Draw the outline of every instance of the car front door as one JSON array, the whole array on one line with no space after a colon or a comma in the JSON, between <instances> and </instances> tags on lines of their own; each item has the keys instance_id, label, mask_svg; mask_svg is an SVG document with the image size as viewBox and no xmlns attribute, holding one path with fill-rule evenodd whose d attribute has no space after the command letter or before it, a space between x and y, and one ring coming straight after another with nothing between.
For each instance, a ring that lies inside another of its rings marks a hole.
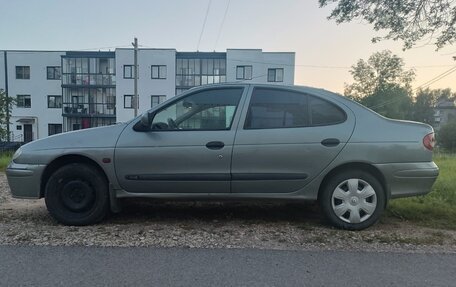
<instances>
[{"instance_id":1,"label":"car front door","mask_svg":"<svg viewBox=\"0 0 456 287\"><path fill-rule=\"evenodd\" d=\"M239 119L238 107L244 93L244 86L232 86L234 87L214 88L197 91L166 104L157 111L151 113L150 128L142 131L134 128L138 121L131 123L120 136L116 147L115 158L115 168L119 183L123 189L129 192L142 193L230 193L230 176L231 158L236 126Z\"/></svg>"},{"instance_id":2,"label":"car front door","mask_svg":"<svg viewBox=\"0 0 456 287\"><path fill-rule=\"evenodd\" d=\"M355 121L351 111L342 109L339 105L317 96L294 89L263 87L253 87L248 107L241 118L236 136L233 153L232 168L232 193L288 193L300 190L325 168L338 154L345 145L352 133Z\"/></svg>"}]
</instances>

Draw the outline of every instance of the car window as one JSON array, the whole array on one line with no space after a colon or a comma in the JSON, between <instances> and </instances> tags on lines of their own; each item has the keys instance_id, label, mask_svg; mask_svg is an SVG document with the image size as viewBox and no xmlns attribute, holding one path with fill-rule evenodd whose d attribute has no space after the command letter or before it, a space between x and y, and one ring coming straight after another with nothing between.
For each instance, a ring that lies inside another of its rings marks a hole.
<instances>
[{"instance_id":1,"label":"car window","mask_svg":"<svg viewBox=\"0 0 456 287\"><path fill-rule=\"evenodd\" d=\"M276 89L255 88L251 98L244 127L247 129L284 128L308 126L308 96L305 94L292 91Z\"/></svg>"},{"instance_id":2,"label":"car window","mask_svg":"<svg viewBox=\"0 0 456 287\"><path fill-rule=\"evenodd\" d=\"M345 121L346 115L342 109L330 102L308 94L288 90L261 88L255 88L251 98L244 127L246 129L286 128L329 125L337 124Z\"/></svg>"},{"instance_id":3,"label":"car window","mask_svg":"<svg viewBox=\"0 0 456 287\"><path fill-rule=\"evenodd\" d=\"M223 89L213 89L195 93L188 96L166 107L158 112L155 116L152 122L152 129L157 130L223 130L230 129L234 115L243 92L243 88L225 88Z\"/></svg>"},{"instance_id":4,"label":"car window","mask_svg":"<svg viewBox=\"0 0 456 287\"><path fill-rule=\"evenodd\" d=\"M311 113L310 125L315 126L336 124L345 121L346 117L345 112L335 105L329 102L313 96L309 96L309 102Z\"/></svg>"}]
</instances>

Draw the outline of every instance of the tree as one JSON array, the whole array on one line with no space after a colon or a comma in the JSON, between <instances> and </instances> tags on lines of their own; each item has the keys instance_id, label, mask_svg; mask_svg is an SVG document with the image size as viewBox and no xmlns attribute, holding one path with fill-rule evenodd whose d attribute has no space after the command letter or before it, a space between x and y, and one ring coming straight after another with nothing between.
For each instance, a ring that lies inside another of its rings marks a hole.
<instances>
[{"instance_id":1,"label":"tree","mask_svg":"<svg viewBox=\"0 0 456 287\"><path fill-rule=\"evenodd\" d=\"M433 125L434 123L434 109L438 101L443 99L449 100L455 96L450 89L440 89L432 90L428 88L426 89L421 89L417 91L415 99L413 106L413 115L412 119L416 121L427 123Z\"/></svg>"},{"instance_id":2,"label":"tree","mask_svg":"<svg viewBox=\"0 0 456 287\"><path fill-rule=\"evenodd\" d=\"M408 49L412 47L420 40L425 40L435 45L437 49L450 45L456 41L456 3L452 0L385 0L381 1L375 0L319 0L320 7L324 7L331 4L336 4L328 19L334 19L338 24L361 19L371 24L376 31L387 31L385 36L376 37L371 41L375 42L385 39L402 40L404 43L404 49Z\"/></svg>"},{"instance_id":3,"label":"tree","mask_svg":"<svg viewBox=\"0 0 456 287\"><path fill-rule=\"evenodd\" d=\"M5 94L4 90L0 89L0 141L6 141L8 138L7 125L9 125L10 124L9 119L7 115L11 113L12 107L15 101L12 99L7 97L6 92Z\"/></svg>"},{"instance_id":4,"label":"tree","mask_svg":"<svg viewBox=\"0 0 456 287\"><path fill-rule=\"evenodd\" d=\"M431 90L428 88L418 90L413 107L413 115L412 119L415 121L423 122L431 125L434 124L434 109L436 102L438 98L439 90Z\"/></svg>"},{"instance_id":5,"label":"tree","mask_svg":"<svg viewBox=\"0 0 456 287\"><path fill-rule=\"evenodd\" d=\"M439 145L443 147L446 151L452 152L456 151L456 121L452 121L443 126L439 131L437 135L437 141Z\"/></svg>"},{"instance_id":6,"label":"tree","mask_svg":"<svg viewBox=\"0 0 456 287\"><path fill-rule=\"evenodd\" d=\"M411 114L412 100L411 96L412 92L411 87L411 83L415 75L413 70L404 70L404 60L394 54L390 51L387 50L375 53L369 57L367 61L361 59L351 68L350 72L354 79L354 83L345 86L344 95L363 104L381 114L387 117L402 119L411 119Z\"/></svg>"},{"instance_id":7,"label":"tree","mask_svg":"<svg viewBox=\"0 0 456 287\"><path fill-rule=\"evenodd\" d=\"M411 92L411 83L415 76L414 70L404 70L404 60L388 50L385 51L377 52L370 56L367 61L360 59L350 70L355 82L350 85L346 85L344 94L352 99L360 101L363 98L371 95L377 91L384 90L391 87L391 85L396 85L399 87Z\"/></svg>"},{"instance_id":8,"label":"tree","mask_svg":"<svg viewBox=\"0 0 456 287\"><path fill-rule=\"evenodd\" d=\"M371 109L384 116L389 118L402 119L411 119L412 113L412 109L413 103L408 90L401 86L397 84L392 83L380 87L375 90L372 94L362 99L360 102L364 105L371 108Z\"/></svg>"}]
</instances>

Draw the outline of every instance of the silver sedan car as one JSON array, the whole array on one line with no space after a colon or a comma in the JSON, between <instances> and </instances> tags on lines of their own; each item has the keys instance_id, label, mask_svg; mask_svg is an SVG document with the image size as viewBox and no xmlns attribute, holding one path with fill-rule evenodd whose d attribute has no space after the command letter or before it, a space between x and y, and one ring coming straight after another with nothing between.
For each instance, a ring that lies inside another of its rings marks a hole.
<instances>
[{"instance_id":1,"label":"silver sedan car","mask_svg":"<svg viewBox=\"0 0 456 287\"><path fill-rule=\"evenodd\" d=\"M140 197L171 199L255 199L318 200L324 214L330 223L340 228L355 230L363 229L375 223L383 212L389 199L427 194L430 190L440 171L432 159L434 136L433 127L421 123L388 119L347 98L324 90L307 87L245 84L224 84L194 88L155 107L142 115L126 123L60 134L26 144L16 152L6 172L13 196L19 198L45 198L47 209L56 220L66 225L86 225L101 221L110 210L115 212L120 210L119 198Z\"/></svg>"}]
</instances>

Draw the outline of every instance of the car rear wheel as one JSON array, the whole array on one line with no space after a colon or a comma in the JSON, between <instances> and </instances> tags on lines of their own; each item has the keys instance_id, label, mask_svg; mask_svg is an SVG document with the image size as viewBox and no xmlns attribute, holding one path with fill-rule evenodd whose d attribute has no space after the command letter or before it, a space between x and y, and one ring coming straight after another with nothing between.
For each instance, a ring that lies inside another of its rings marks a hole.
<instances>
[{"instance_id":1,"label":"car rear wheel","mask_svg":"<svg viewBox=\"0 0 456 287\"><path fill-rule=\"evenodd\" d=\"M94 167L86 164L78 163L74 163L62 167L53 173L46 184L45 195L45 202L48 210L53 217L58 221L66 225L86 225L95 223L100 221L107 215L109 208L109 202L108 185L104 176Z\"/></svg>"},{"instance_id":2,"label":"car rear wheel","mask_svg":"<svg viewBox=\"0 0 456 287\"><path fill-rule=\"evenodd\" d=\"M339 228L351 230L359 230L364 229L374 224L379 218L384 211L386 200L384 189L377 179L369 173L362 171L347 171L337 174L330 178L323 188L320 198L320 204L324 214L331 224Z\"/></svg>"}]
</instances>

